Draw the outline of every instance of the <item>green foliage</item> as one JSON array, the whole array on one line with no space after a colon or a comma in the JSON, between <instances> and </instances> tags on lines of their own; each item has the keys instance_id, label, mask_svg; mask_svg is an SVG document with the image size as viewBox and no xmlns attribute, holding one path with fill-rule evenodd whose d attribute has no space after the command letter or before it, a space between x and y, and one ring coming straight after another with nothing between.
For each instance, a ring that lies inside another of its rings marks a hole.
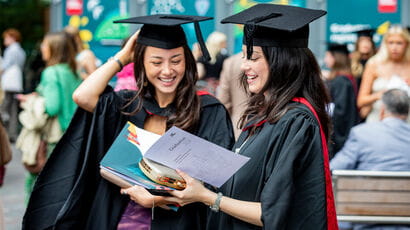
<instances>
[{"instance_id":1,"label":"green foliage","mask_svg":"<svg viewBox=\"0 0 410 230\"><path fill-rule=\"evenodd\" d=\"M39 0L0 0L0 33L2 33L5 29L10 28L15 28L21 32L22 36L22 47L26 50L27 54L30 54L32 50L36 48L36 44L42 39L47 30L46 18L48 17L48 13L49 1ZM2 36L0 41L3 41Z\"/></svg>"}]
</instances>

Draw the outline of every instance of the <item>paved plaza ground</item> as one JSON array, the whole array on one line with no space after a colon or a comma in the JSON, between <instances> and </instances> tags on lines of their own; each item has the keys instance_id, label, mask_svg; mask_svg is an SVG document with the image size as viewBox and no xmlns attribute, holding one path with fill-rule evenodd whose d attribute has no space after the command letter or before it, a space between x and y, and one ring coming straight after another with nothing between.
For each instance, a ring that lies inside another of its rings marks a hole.
<instances>
[{"instance_id":1,"label":"paved plaza ground","mask_svg":"<svg viewBox=\"0 0 410 230\"><path fill-rule=\"evenodd\" d=\"M24 197L24 182L26 171L23 166L21 162L21 152L15 149L13 144L13 158L11 162L6 166L6 174L3 186L0 189L0 198L2 202L3 206L5 230L21 230L21 223L25 208Z\"/></svg>"}]
</instances>

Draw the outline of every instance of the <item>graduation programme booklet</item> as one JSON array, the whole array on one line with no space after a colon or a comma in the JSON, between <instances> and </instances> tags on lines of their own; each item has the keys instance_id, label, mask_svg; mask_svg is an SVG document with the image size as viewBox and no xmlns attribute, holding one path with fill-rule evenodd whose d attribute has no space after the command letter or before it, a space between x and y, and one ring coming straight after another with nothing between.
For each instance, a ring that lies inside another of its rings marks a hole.
<instances>
[{"instance_id":1,"label":"graduation programme booklet","mask_svg":"<svg viewBox=\"0 0 410 230\"><path fill-rule=\"evenodd\" d=\"M124 187L134 185L139 185L152 190L173 190L174 188L167 187L154 182L144 175L138 165L139 161L144 157L151 160L169 167L173 169L179 169L189 174L190 176L214 186L219 187L225 183L231 176L249 160L249 158L235 153L208 141L176 127L172 127L162 136L147 131L139 128L128 121L100 163L101 173L105 178L118 185Z\"/></svg>"}]
</instances>

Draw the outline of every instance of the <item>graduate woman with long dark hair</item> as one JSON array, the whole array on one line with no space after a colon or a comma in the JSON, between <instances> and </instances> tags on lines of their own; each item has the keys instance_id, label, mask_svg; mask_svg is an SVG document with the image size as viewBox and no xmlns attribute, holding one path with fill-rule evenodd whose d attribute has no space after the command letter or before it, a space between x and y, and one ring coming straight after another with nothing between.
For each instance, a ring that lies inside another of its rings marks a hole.
<instances>
[{"instance_id":1,"label":"graduate woman with long dark hair","mask_svg":"<svg viewBox=\"0 0 410 230\"><path fill-rule=\"evenodd\" d=\"M66 134L57 146L50 160L42 172L33 192L23 223L26 229L97 229L204 229L207 207L201 203L192 204L174 211L163 209L164 205L171 203L160 196L154 196L142 187L136 186L127 189L126 193L120 194L120 188L104 179L99 175L99 163L128 120L138 127L161 135L172 126L176 126L223 147L231 148L234 141L232 126L228 113L222 104L212 96L196 90L195 85L198 77L195 60L187 44L186 36L180 24L193 22L204 53L206 52L199 29L199 22L211 18L180 15L152 15L120 20L119 23L131 23L144 24L139 33L135 33L114 57L91 74L74 92L73 97L81 109L76 114ZM123 91L115 92L107 84L113 76L132 60L139 91Z\"/></svg>"},{"instance_id":2,"label":"graduate woman with long dark hair","mask_svg":"<svg viewBox=\"0 0 410 230\"><path fill-rule=\"evenodd\" d=\"M166 198L185 206L192 202L201 202L210 206L212 213L208 218L207 229L337 229L337 225L328 160L327 143L330 128L329 121L325 106L329 101L324 84L321 79L319 66L313 54L308 48L309 23L325 14L325 11L273 4L260 4L224 19L222 23L244 24L243 62L241 68L243 72L242 81L252 96L241 120L243 131L232 150L251 158L217 193L206 189L201 183L180 171L188 185L184 190L171 192L174 197Z\"/></svg>"}]
</instances>

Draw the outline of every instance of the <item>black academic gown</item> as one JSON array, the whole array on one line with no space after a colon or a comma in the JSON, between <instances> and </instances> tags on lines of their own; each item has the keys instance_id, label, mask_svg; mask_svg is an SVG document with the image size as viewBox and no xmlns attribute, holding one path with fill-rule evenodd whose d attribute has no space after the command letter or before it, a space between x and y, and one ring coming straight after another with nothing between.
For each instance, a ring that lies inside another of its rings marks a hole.
<instances>
[{"instance_id":1,"label":"black academic gown","mask_svg":"<svg viewBox=\"0 0 410 230\"><path fill-rule=\"evenodd\" d=\"M264 225L263 229L273 230L288 229L318 230L327 228L324 158L319 125L313 114L303 104L293 103L296 107L288 111L278 122L271 124L266 122L261 125L259 131L247 140L248 131L243 131L233 149L240 148L239 154L250 157L249 161L220 189L225 196L244 201L261 202L262 212L261 219ZM227 229L234 230L261 229L263 228L255 226L220 212L212 213L208 219L208 230L223 230Z\"/></svg>"},{"instance_id":2,"label":"black academic gown","mask_svg":"<svg viewBox=\"0 0 410 230\"><path fill-rule=\"evenodd\" d=\"M331 97L331 101L334 105L333 112L331 116L333 125L332 141L329 147L330 157L332 158L343 146L348 137L351 128L356 125L359 121L359 116L357 107L356 103L357 93L355 85L354 79L350 79L346 76L341 75L327 82Z\"/></svg>"},{"instance_id":3,"label":"black academic gown","mask_svg":"<svg viewBox=\"0 0 410 230\"><path fill-rule=\"evenodd\" d=\"M205 70L205 74L203 78L203 80L208 80L206 79L213 78L219 80L223 65L224 60L230 56L220 53L218 53L216 57L216 61L215 63L211 63L202 56L199 60L198 62L202 63L204 66Z\"/></svg>"},{"instance_id":4,"label":"black academic gown","mask_svg":"<svg viewBox=\"0 0 410 230\"><path fill-rule=\"evenodd\" d=\"M115 229L126 206L129 201L129 197L120 194L120 188L102 178L99 173L99 163L128 119L142 129L146 117L151 113L164 116L172 112L172 107L161 109L153 98L144 100L143 110L131 117L120 113L120 108L133 93L129 92L114 93L110 87L106 91L101 97L93 114L87 112L79 108L76 112L68 129L54 150L45 167L39 176L35 185L23 219L23 229L76 229L99 230L111 230ZM231 148L234 141L232 126L227 112L222 104L210 95L201 95L201 111L200 122L194 134L226 148ZM183 206L177 212L164 210L160 208L155 208L155 217L152 223L152 229L204 229L207 207L199 203ZM132 111L132 106L126 111Z\"/></svg>"}]
</instances>

